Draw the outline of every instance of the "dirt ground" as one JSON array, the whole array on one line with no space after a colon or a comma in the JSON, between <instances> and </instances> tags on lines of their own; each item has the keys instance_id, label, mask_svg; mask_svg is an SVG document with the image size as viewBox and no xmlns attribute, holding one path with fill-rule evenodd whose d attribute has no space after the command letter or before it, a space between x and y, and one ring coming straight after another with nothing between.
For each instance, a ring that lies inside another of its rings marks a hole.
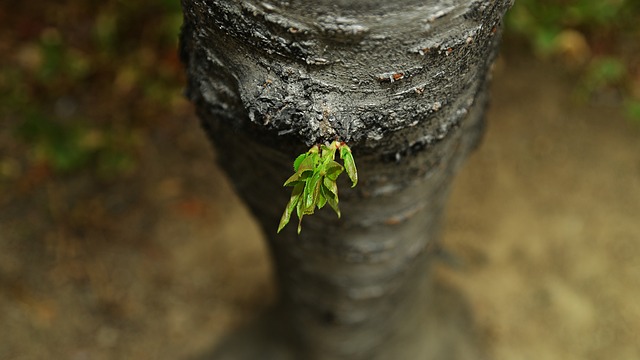
<instances>
[{"instance_id":1,"label":"dirt ground","mask_svg":"<svg viewBox=\"0 0 640 360\"><path fill-rule=\"evenodd\" d=\"M622 118L619 110L604 103L580 106L571 100L572 88L571 78L547 65L507 57L496 75L488 131L482 145L458 176L448 212L444 240L462 259L460 271L449 271L454 280L468 297L478 320L487 333L496 359L640 359L640 162L640 128Z\"/></svg>"},{"instance_id":2,"label":"dirt ground","mask_svg":"<svg viewBox=\"0 0 640 360\"><path fill-rule=\"evenodd\" d=\"M253 317L273 301L274 291L266 252L258 228L214 162L214 155L190 110L148 134L138 170L118 181L103 182L86 175L55 178L27 191L17 187L0 204L0 360L67 359L181 359L213 346L224 334ZM640 359L640 128L622 117L619 109L604 102L590 105L578 104L572 98L572 78L554 67L515 56L504 56L497 65L487 132L483 143L457 177L448 210L443 242L456 257L450 266L444 266L438 271L466 296L496 360L541 359Z\"/></svg>"}]
</instances>

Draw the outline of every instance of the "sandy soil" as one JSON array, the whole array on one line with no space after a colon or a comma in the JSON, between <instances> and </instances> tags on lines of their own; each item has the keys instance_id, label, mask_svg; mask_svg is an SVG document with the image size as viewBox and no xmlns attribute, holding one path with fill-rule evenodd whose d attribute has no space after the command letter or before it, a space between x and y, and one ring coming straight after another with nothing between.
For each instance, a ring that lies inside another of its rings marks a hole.
<instances>
[{"instance_id":1,"label":"sandy soil","mask_svg":"<svg viewBox=\"0 0 640 360\"><path fill-rule=\"evenodd\" d=\"M221 336L256 315L274 299L269 264L257 227L214 163L214 156L192 114L151 131L139 169L132 176L113 182L99 182L89 176L60 178L43 183L34 190L16 189L0 210L0 359L177 359L198 353L218 342ZM619 109L604 104L583 106L572 101L572 79L553 67L509 55L501 60L496 75L487 133L481 148L472 156L456 180L442 240L455 257L438 271L467 297L496 360L541 359L640 359L640 344L640 129L623 118Z\"/></svg>"},{"instance_id":2,"label":"sandy soil","mask_svg":"<svg viewBox=\"0 0 640 360\"><path fill-rule=\"evenodd\" d=\"M496 77L489 128L480 151L474 154L457 179L449 209L444 241L460 254L463 266L451 276L469 298L480 323L484 325L497 359L640 359L640 353L640 217L640 129L622 118L618 109L603 105L578 106L571 101L572 85L570 79L555 69L528 61L508 59Z\"/></svg>"}]
</instances>

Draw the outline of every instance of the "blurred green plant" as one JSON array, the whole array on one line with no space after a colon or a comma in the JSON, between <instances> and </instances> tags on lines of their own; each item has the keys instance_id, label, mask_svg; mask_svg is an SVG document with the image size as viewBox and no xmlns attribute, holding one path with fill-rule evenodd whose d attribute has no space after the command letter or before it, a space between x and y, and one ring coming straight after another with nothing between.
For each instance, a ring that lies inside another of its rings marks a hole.
<instances>
[{"instance_id":1,"label":"blurred green plant","mask_svg":"<svg viewBox=\"0 0 640 360\"><path fill-rule=\"evenodd\" d=\"M91 150L88 146L83 146L82 138L87 129L80 128L79 124L73 124L66 126L50 121L45 115L35 110L28 113L24 122L17 128L17 135L24 141L33 145L32 151L38 161L42 161L50 165L55 171L67 172L79 168L87 163L91 154Z\"/></svg>"},{"instance_id":2,"label":"blurred green plant","mask_svg":"<svg viewBox=\"0 0 640 360\"><path fill-rule=\"evenodd\" d=\"M518 0L508 14L506 18L506 23L510 31L525 35L539 51L547 51L555 38L563 29L580 28L584 30L592 30L613 29L622 25L632 24L636 21L633 16L633 12L638 10L634 0L565 0L561 1L553 0Z\"/></svg>"},{"instance_id":3,"label":"blurred green plant","mask_svg":"<svg viewBox=\"0 0 640 360\"><path fill-rule=\"evenodd\" d=\"M600 92L614 90L630 116L640 122L636 105L640 102L640 32L640 0L517 0L505 19L508 37L516 36L528 43L536 55L543 58L553 57L562 59L567 67L577 72L581 79L578 88L580 97L589 98Z\"/></svg>"},{"instance_id":4,"label":"blurred green plant","mask_svg":"<svg viewBox=\"0 0 640 360\"><path fill-rule=\"evenodd\" d=\"M35 110L29 112L24 121L17 127L16 135L25 142L32 145L31 152L35 162L46 164L57 173L70 173L82 169L92 169L101 179L131 171L136 164L131 151L134 143L130 135L92 128L81 121L71 121L66 125Z\"/></svg>"},{"instance_id":5,"label":"blurred green plant","mask_svg":"<svg viewBox=\"0 0 640 360\"><path fill-rule=\"evenodd\" d=\"M0 156L0 164L11 169L0 172L0 176L20 177L16 169L27 171L32 167L46 165L53 175L89 172L103 178L116 177L134 171L141 138L140 133L153 131L161 121L177 111L176 103L182 98L183 74L177 55L177 42L182 16L179 1L167 0L108 1L97 3L73 0L61 4L17 3L13 16L3 25L14 30L12 36L3 38L3 46L13 50L10 55L0 59L0 114L3 119L1 124L4 136L0 151L13 157Z\"/></svg>"}]
</instances>

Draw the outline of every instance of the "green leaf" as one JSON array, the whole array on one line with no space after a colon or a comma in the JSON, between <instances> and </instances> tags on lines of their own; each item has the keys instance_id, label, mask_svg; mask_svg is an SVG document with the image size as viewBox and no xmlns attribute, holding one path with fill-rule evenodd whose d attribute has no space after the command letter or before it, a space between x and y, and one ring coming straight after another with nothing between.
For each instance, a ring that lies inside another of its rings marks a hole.
<instances>
[{"instance_id":1,"label":"green leaf","mask_svg":"<svg viewBox=\"0 0 640 360\"><path fill-rule=\"evenodd\" d=\"M353 157L350 149L346 144L341 146L340 151L340 155L344 163L345 168L348 175L352 183L352 187L355 187L358 181L357 171L354 158Z\"/></svg>"},{"instance_id":2,"label":"green leaf","mask_svg":"<svg viewBox=\"0 0 640 360\"><path fill-rule=\"evenodd\" d=\"M316 158L317 160L318 156L316 153L308 153L308 156L307 156L303 159L299 165L297 172L302 173L309 171L313 172L315 168Z\"/></svg>"},{"instance_id":3,"label":"green leaf","mask_svg":"<svg viewBox=\"0 0 640 360\"><path fill-rule=\"evenodd\" d=\"M317 154L305 153L305 157L300 160L300 164L297 165L297 169L296 173L286 180L283 186L295 186L297 182L306 180L308 178L313 174L315 166L314 162L314 158L317 158ZM298 161L302 155L295 160Z\"/></svg>"},{"instance_id":4,"label":"green leaf","mask_svg":"<svg viewBox=\"0 0 640 360\"><path fill-rule=\"evenodd\" d=\"M337 199L338 197L338 190L336 181L325 177L323 181L323 185L329 193L331 197Z\"/></svg>"},{"instance_id":5,"label":"green leaf","mask_svg":"<svg viewBox=\"0 0 640 360\"><path fill-rule=\"evenodd\" d=\"M298 201L296 208L297 215L299 220L298 222L297 233L300 234L301 230L301 225L302 219L304 215L302 208L302 201Z\"/></svg>"},{"instance_id":6,"label":"green leaf","mask_svg":"<svg viewBox=\"0 0 640 360\"><path fill-rule=\"evenodd\" d=\"M292 194L283 214L281 218L277 232L279 233L288 223L290 220L291 215L299 202L304 187L304 183L300 183L293 188Z\"/></svg>"},{"instance_id":7,"label":"green leaf","mask_svg":"<svg viewBox=\"0 0 640 360\"><path fill-rule=\"evenodd\" d=\"M283 186L294 186L299 183L300 183L300 173L296 173L286 180Z\"/></svg>"},{"instance_id":8,"label":"green leaf","mask_svg":"<svg viewBox=\"0 0 640 360\"><path fill-rule=\"evenodd\" d=\"M301 171L297 172L288 179L285 182L283 186L294 186L299 183L303 183L311 176L312 172L313 171L306 171L300 172Z\"/></svg>"},{"instance_id":9,"label":"green leaf","mask_svg":"<svg viewBox=\"0 0 640 360\"><path fill-rule=\"evenodd\" d=\"M307 181L307 184L304 190L304 197L303 210L304 214L313 214L315 206L317 205L320 188L322 181L322 176L318 173L314 173L312 177Z\"/></svg>"},{"instance_id":10,"label":"green leaf","mask_svg":"<svg viewBox=\"0 0 640 360\"><path fill-rule=\"evenodd\" d=\"M338 177L344 170L344 167L335 161L331 160L327 166L326 169L326 174L325 176L333 181L335 181Z\"/></svg>"},{"instance_id":11,"label":"green leaf","mask_svg":"<svg viewBox=\"0 0 640 360\"><path fill-rule=\"evenodd\" d=\"M336 213L339 219L341 215L338 205L338 198L333 196L331 195L333 195L330 191L326 186L323 186L321 191L322 191L325 198L327 202L330 206Z\"/></svg>"},{"instance_id":12,"label":"green leaf","mask_svg":"<svg viewBox=\"0 0 640 360\"><path fill-rule=\"evenodd\" d=\"M294 171L294 172L298 172L300 165L309 155L309 153L303 153L296 158L293 165Z\"/></svg>"},{"instance_id":13,"label":"green leaf","mask_svg":"<svg viewBox=\"0 0 640 360\"><path fill-rule=\"evenodd\" d=\"M322 190L323 189L321 189L318 196L318 200L317 205L318 209L322 209L325 205L327 203L327 199Z\"/></svg>"}]
</instances>

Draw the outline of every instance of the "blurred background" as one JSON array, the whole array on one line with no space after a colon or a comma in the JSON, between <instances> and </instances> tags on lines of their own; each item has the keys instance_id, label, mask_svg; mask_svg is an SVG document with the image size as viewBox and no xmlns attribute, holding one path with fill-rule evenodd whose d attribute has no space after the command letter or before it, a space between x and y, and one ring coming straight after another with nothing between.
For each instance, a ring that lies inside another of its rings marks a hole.
<instances>
[{"instance_id":1,"label":"blurred background","mask_svg":"<svg viewBox=\"0 0 640 360\"><path fill-rule=\"evenodd\" d=\"M274 291L261 234L219 169L189 103L183 98L184 74L176 50L181 17L178 0L94 1L23 2L0 5L0 339L0 359L175 359L195 354L215 344L221 336L251 318L273 300ZM496 359L640 359L640 128L640 3L634 0L517 0L507 18L503 52L496 65L487 133L480 149L469 160L455 182L442 240L457 258L438 269L438 276L460 288L473 310L480 330Z\"/></svg>"}]
</instances>

